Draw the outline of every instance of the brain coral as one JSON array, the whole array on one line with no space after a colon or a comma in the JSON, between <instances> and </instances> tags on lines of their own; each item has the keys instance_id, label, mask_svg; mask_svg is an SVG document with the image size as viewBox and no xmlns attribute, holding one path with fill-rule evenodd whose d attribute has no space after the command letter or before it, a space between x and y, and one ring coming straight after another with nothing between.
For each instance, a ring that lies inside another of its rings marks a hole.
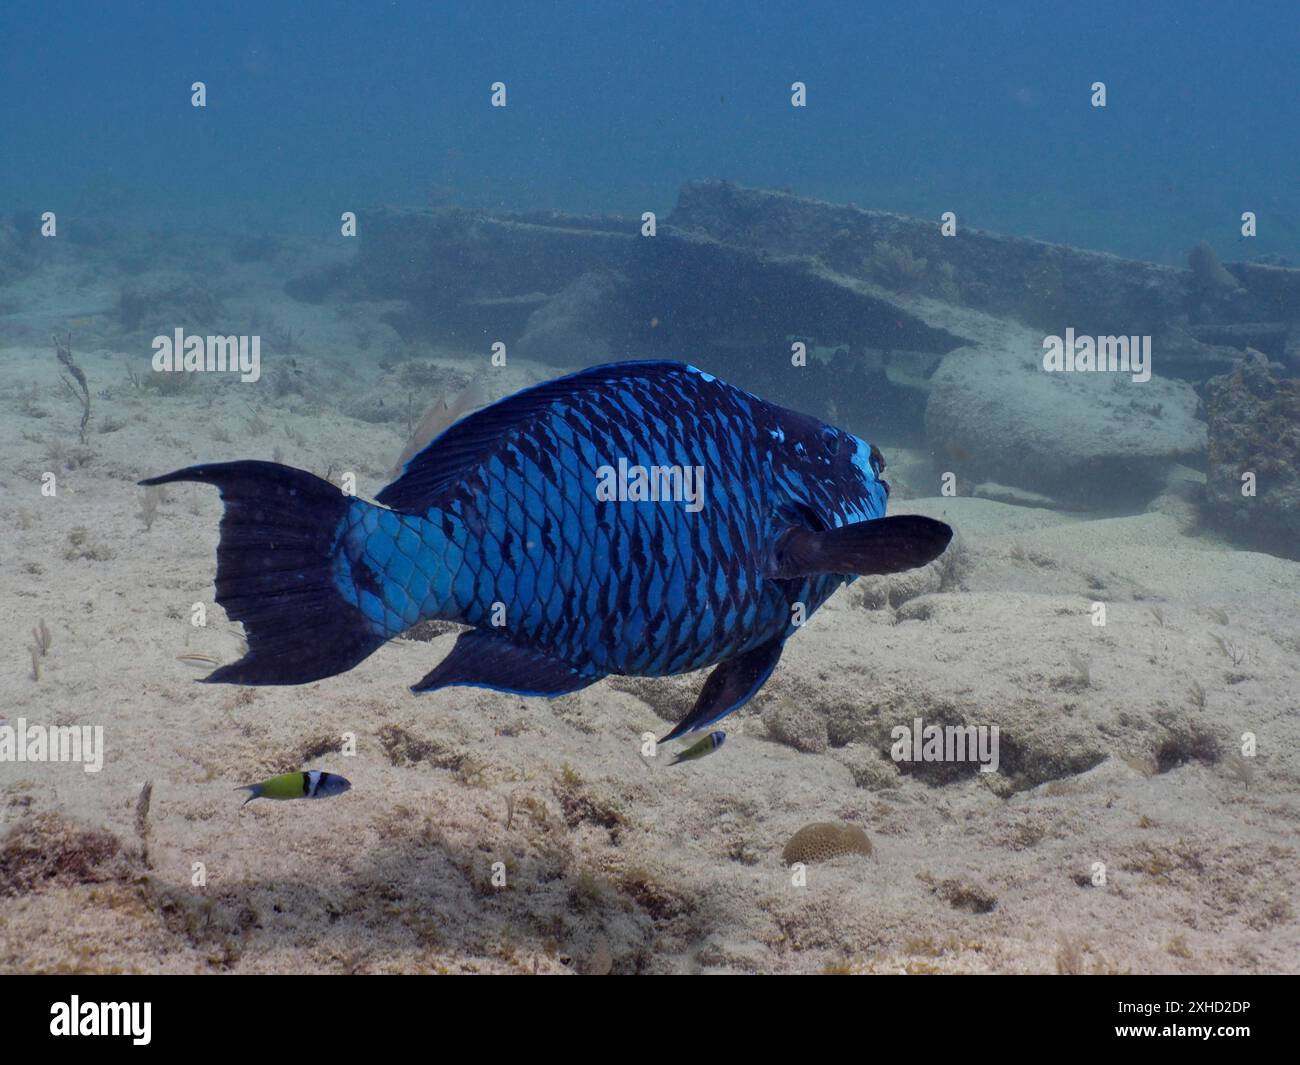
<instances>
[{"instance_id":1,"label":"brain coral","mask_svg":"<svg viewBox=\"0 0 1300 1065\"><path fill-rule=\"evenodd\" d=\"M783 861L788 865L826 860L840 855L852 853L867 855L872 854L872 845L864 830L857 826L839 822L815 822L807 825L798 830L783 849Z\"/></svg>"}]
</instances>

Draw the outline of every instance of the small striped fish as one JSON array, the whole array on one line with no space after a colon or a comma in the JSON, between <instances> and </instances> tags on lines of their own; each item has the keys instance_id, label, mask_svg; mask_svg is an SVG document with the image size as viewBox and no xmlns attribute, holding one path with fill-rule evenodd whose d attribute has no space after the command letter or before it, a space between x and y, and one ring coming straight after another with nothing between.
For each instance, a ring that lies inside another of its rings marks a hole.
<instances>
[{"instance_id":1,"label":"small striped fish","mask_svg":"<svg viewBox=\"0 0 1300 1065\"><path fill-rule=\"evenodd\" d=\"M706 756L721 748L727 736L724 731L713 731L692 745L677 753L675 758L669 765L676 765L686 761L697 760Z\"/></svg>"},{"instance_id":2,"label":"small striped fish","mask_svg":"<svg viewBox=\"0 0 1300 1065\"><path fill-rule=\"evenodd\" d=\"M303 771L278 775L261 782L236 789L249 791L250 795L242 805L246 805L258 797L279 800L306 798L310 799L330 797L344 793L352 788L350 782L342 776L322 771Z\"/></svg>"}]
</instances>

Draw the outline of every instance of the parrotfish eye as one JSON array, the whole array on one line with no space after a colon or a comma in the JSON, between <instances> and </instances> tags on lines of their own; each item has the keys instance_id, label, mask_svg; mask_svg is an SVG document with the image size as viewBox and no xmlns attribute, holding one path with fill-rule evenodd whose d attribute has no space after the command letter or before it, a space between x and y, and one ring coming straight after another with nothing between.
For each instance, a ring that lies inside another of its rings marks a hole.
<instances>
[{"instance_id":1,"label":"parrotfish eye","mask_svg":"<svg viewBox=\"0 0 1300 1065\"><path fill-rule=\"evenodd\" d=\"M836 455L840 447L840 435L838 431L831 427L827 427L822 430L822 442L827 451L832 455Z\"/></svg>"}]
</instances>

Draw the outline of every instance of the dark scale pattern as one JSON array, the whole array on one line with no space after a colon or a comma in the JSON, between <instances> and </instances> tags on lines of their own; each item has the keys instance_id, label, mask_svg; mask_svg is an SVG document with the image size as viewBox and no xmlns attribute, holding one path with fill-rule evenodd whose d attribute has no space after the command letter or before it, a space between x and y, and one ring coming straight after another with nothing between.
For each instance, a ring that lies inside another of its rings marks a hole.
<instances>
[{"instance_id":1,"label":"dark scale pattern","mask_svg":"<svg viewBox=\"0 0 1300 1065\"><path fill-rule=\"evenodd\" d=\"M717 663L792 631L791 606L799 600L809 617L845 578L833 575L781 581L767 576L773 541L792 521L822 529L884 515L885 490L865 442L808 417L773 405L681 364L636 363L594 369L516 396L466 421L522 404L522 416L508 422L452 477L444 477L419 514L382 511L357 501L347 519L336 582L382 635L392 635L423 618L440 617L491 628L494 603L504 607L503 638L567 663L581 674L666 675ZM602 501L597 498L598 468L619 468L620 458L629 466L703 468L702 508L692 513L684 501ZM429 448L457 446L454 430Z\"/></svg>"}]
</instances>

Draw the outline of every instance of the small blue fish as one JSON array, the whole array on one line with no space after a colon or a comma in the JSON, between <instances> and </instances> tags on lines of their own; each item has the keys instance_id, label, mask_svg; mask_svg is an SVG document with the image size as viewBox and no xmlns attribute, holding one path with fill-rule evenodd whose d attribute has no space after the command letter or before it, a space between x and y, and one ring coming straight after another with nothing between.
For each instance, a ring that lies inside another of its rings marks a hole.
<instances>
[{"instance_id":1,"label":"small blue fish","mask_svg":"<svg viewBox=\"0 0 1300 1065\"><path fill-rule=\"evenodd\" d=\"M445 619L469 625L446 658L413 687L419 693L459 684L547 698L584 689L608 675L665 676L714 666L693 708L665 739L703 728L744 705L773 673L786 641L841 584L855 575L891 573L925 565L944 552L953 531L942 522L919 516L885 517L888 490L881 453L862 439L803 414L764 401L697 368L674 362L642 361L596 367L525 390L470 415L446 430L406 464L400 477L367 503L304 471L260 460L198 465L140 482L147 486L188 480L214 484L225 502L217 552L216 599L245 629L249 649L240 661L217 668L206 681L255 685L302 684L344 672L423 619Z\"/></svg>"},{"instance_id":2,"label":"small blue fish","mask_svg":"<svg viewBox=\"0 0 1300 1065\"><path fill-rule=\"evenodd\" d=\"M674 760L670 765L676 765L685 761L700 759L717 750L722 746L726 738L726 733L722 731L712 731L702 739L677 754Z\"/></svg>"},{"instance_id":3,"label":"small blue fish","mask_svg":"<svg viewBox=\"0 0 1300 1065\"><path fill-rule=\"evenodd\" d=\"M256 784L245 786L235 790L246 790L251 793L242 805L246 805L254 799L261 797L278 800L305 798L311 799L330 797L345 793L351 788L350 782L342 776L322 771L303 771L278 775Z\"/></svg>"}]
</instances>

